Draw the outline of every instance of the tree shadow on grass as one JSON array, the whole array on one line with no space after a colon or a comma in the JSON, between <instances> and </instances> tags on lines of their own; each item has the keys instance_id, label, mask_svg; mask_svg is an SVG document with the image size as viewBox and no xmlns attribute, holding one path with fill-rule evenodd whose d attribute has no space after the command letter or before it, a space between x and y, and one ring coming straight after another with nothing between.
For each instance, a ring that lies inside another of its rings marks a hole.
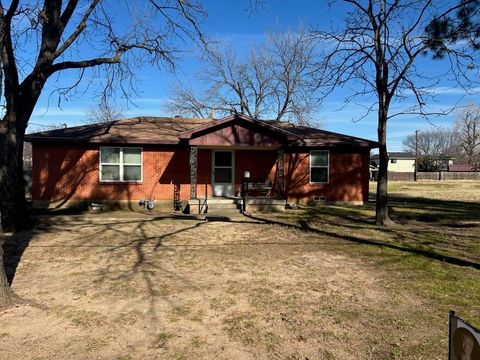
<instances>
[{"instance_id":1,"label":"tree shadow on grass","mask_svg":"<svg viewBox=\"0 0 480 360\"><path fill-rule=\"evenodd\" d=\"M8 281L12 286L18 267L25 252L28 247L47 248L71 247L75 248L90 247L103 248L112 253L122 248L134 248L137 259L132 266L131 273L116 273L110 279L126 278L139 271L147 259L143 251L144 246L154 244L155 251L160 249L163 240L176 234L196 228L204 223L199 222L192 226L188 226L174 231L156 236L146 236L144 229L146 224L167 219L186 219L168 215L164 216L149 216L144 219L137 218L146 214L132 213L132 217L138 217L134 219L123 218L118 221L110 219L98 222L93 217L90 221L80 217L76 220L77 216L85 215L85 211L75 210L37 212L33 228L15 233L3 235L1 240L3 241L5 267ZM52 234L52 236L60 231L67 233L77 234L93 228L98 235L106 231L111 231L117 234L119 238L127 236L132 240L117 246L109 244L100 244L89 236L74 242L57 243L53 246L34 242L35 234ZM119 226L134 226L131 231L120 230ZM139 232L140 235L132 239L132 235ZM109 273L106 268L104 274Z\"/></svg>"},{"instance_id":2,"label":"tree shadow on grass","mask_svg":"<svg viewBox=\"0 0 480 360\"><path fill-rule=\"evenodd\" d=\"M0 234L0 247L3 239L4 258L5 270L10 287L13 283L14 278L22 257L38 229L42 229L42 231L47 231L54 224L57 226L65 225L63 221L57 218L55 223L48 221L38 221L35 215L51 213L48 211L40 211L31 209L29 212L29 222L27 229L13 233L8 233ZM83 212L79 210L70 210L67 212L60 212L57 214L68 215L78 215Z\"/></svg>"},{"instance_id":3,"label":"tree shadow on grass","mask_svg":"<svg viewBox=\"0 0 480 360\"><path fill-rule=\"evenodd\" d=\"M392 209L392 216L394 220L403 221L407 222L411 220L428 223L441 223L448 226L459 227L472 227L472 224L463 225L458 222L473 221L478 221L480 218L480 208L479 203L471 202L431 199L418 197L397 197L390 198L389 205Z\"/></svg>"},{"instance_id":4,"label":"tree shadow on grass","mask_svg":"<svg viewBox=\"0 0 480 360\"><path fill-rule=\"evenodd\" d=\"M480 263L450 255L437 252L422 243L417 246L409 246L405 241L407 236L390 228L381 228L381 231L394 237L395 242L388 242L376 240L371 240L348 234L342 234L329 230L316 228L308 223L312 221L324 221L326 217L328 222L336 220L335 224L348 228L362 230L369 229L380 229L375 227L371 218L365 213L364 209L346 206L340 207L319 206L308 208L297 216L297 223L274 220L268 218L246 214L249 219L275 225L279 225L304 231L311 232L337 239L365 245L388 248L456 265L480 269ZM408 209L416 209L420 212L428 212L423 216L416 216L393 210L393 220L401 224L414 220L426 223L437 222L441 225L451 223L455 224L455 220L462 221L477 221L480 217L478 204L455 201L446 201L415 198L408 198L408 205L404 205L407 200L397 198L389 203L393 208L401 206L408 206ZM368 204L366 210L372 210L374 205ZM409 241L415 241L411 237ZM455 225L458 229L460 224ZM472 227L471 223L466 226Z\"/></svg>"},{"instance_id":5,"label":"tree shadow on grass","mask_svg":"<svg viewBox=\"0 0 480 360\"><path fill-rule=\"evenodd\" d=\"M11 235L5 236L3 245L4 253L4 261L7 278L9 284L12 285L15 275L18 266L22 257L32 238L33 232L31 231L24 231Z\"/></svg>"},{"instance_id":6,"label":"tree shadow on grass","mask_svg":"<svg viewBox=\"0 0 480 360\"><path fill-rule=\"evenodd\" d=\"M30 247L50 248L52 253L57 249L62 252L61 248L67 248L67 255L75 254L75 257L91 257L89 248L98 249L100 263L95 264L96 269L89 285L83 285L96 292L106 291L105 296L116 296L124 292L132 291L124 296L146 296L145 300L149 303L146 313L154 323L161 321L156 312L157 308L156 304L161 293L160 282L164 279L170 279L181 286L199 291L203 290L179 272L173 271L162 264L162 252L169 249L171 245L165 245L164 241L173 237L199 228L207 222L194 218L189 218L166 215L158 216L154 214L146 216L140 213L132 213L132 218L121 214L114 220L116 213L110 213L105 217L88 217L72 218L64 223L57 221L63 217L52 217L50 226L38 226L38 231L46 234L62 232L67 235L72 234L71 240L59 242L44 241L38 244L31 243ZM168 297L161 297L173 309L179 305ZM161 224L165 221L171 221L166 230ZM158 235L154 234L158 228Z\"/></svg>"},{"instance_id":7,"label":"tree shadow on grass","mask_svg":"<svg viewBox=\"0 0 480 360\"><path fill-rule=\"evenodd\" d=\"M480 220L480 207L478 203L470 202L442 200L438 200L416 197L404 197L396 196L394 197L389 197L389 212L392 219L397 223L406 223L412 220L428 224L435 223L441 223L450 227L459 228L465 228L480 227L480 224L465 224L464 222ZM346 205L341 205L337 206L333 205L314 206L305 208L305 214L301 217L307 221L320 219L323 217L336 217L354 224L359 222L363 224L374 223L373 216L375 209L375 203L371 202L362 206Z\"/></svg>"}]
</instances>

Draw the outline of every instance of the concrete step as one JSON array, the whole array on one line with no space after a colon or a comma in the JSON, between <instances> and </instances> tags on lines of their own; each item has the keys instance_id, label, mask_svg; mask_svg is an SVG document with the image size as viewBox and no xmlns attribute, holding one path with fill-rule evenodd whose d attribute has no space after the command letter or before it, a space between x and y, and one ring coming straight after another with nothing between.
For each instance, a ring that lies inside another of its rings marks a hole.
<instances>
[{"instance_id":1,"label":"concrete step","mask_svg":"<svg viewBox=\"0 0 480 360\"><path fill-rule=\"evenodd\" d=\"M241 209L210 209L209 207L207 214L208 215L233 215L237 214L237 215L241 213L240 210Z\"/></svg>"},{"instance_id":2,"label":"concrete step","mask_svg":"<svg viewBox=\"0 0 480 360\"><path fill-rule=\"evenodd\" d=\"M240 209L242 205L238 204L214 204L208 203L208 208L211 209L222 209L226 210L231 209Z\"/></svg>"},{"instance_id":3,"label":"concrete step","mask_svg":"<svg viewBox=\"0 0 480 360\"><path fill-rule=\"evenodd\" d=\"M236 204L242 201L242 199L240 198L208 198L207 201L210 204ZM201 202L204 202L205 200L206 199L201 199Z\"/></svg>"}]
</instances>

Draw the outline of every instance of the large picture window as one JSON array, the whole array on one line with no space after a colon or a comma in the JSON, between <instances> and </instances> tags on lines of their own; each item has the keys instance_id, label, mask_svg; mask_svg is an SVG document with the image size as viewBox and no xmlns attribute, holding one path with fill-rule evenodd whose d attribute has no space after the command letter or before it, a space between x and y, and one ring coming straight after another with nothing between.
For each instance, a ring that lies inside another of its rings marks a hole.
<instances>
[{"instance_id":1,"label":"large picture window","mask_svg":"<svg viewBox=\"0 0 480 360\"><path fill-rule=\"evenodd\" d=\"M105 182L142 182L142 148L124 147L100 147L100 181Z\"/></svg>"},{"instance_id":2,"label":"large picture window","mask_svg":"<svg viewBox=\"0 0 480 360\"><path fill-rule=\"evenodd\" d=\"M329 151L321 150L312 150L310 153L310 183L329 183Z\"/></svg>"}]
</instances>

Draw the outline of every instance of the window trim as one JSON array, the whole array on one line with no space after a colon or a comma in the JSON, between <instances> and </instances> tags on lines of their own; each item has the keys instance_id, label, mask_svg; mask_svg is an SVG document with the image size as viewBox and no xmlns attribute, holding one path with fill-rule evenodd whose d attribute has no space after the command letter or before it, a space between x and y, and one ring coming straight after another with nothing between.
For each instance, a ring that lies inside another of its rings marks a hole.
<instances>
[{"instance_id":1,"label":"window trim","mask_svg":"<svg viewBox=\"0 0 480 360\"><path fill-rule=\"evenodd\" d=\"M309 183L312 184L329 184L330 180L330 151L328 150L310 150L309 157ZM320 182L312 181L312 168L326 168L327 170L327 181L325 182ZM322 152L327 154L327 165L325 166L312 166L312 153L316 153L314 152Z\"/></svg>"},{"instance_id":2,"label":"window trim","mask_svg":"<svg viewBox=\"0 0 480 360\"><path fill-rule=\"evenodd\" d=\"M143 183L143 147L132 147L110 146L101 146L99 149L99 179L100 183ZM132 164L124 164L123 159L123 153L124 149L139 149L141 157L140 163ZM102 166L104 165L110 165L110 166L114 165L119 166L119 180L102 180ZM117 149L118 147L119 151L119 163L102 163L101 155L102 153L102 149ZM140 166L140 176L141 174L140 180L123 180L124 172L124 166Z\"/></svg>"}]
</instances>

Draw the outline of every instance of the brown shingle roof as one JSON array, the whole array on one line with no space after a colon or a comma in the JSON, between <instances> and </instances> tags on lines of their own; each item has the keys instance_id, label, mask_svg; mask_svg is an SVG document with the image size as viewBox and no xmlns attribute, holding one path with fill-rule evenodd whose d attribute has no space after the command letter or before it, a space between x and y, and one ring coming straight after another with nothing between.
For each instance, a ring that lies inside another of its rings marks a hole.
<instances>
[{"instance_id":1,"label":"brown shingle roof","mask_svg":"<svg viewBox=\"0 0 480 360\"><path fill-rule=\"evenodd\" d=\"M27 141L42 142L46 141L61 142L68 141L98 143L121 143L144 144L178 144L185 134L192 134L194 129L208 129L210 125L218 124L218 120L175 117L137 117L132 119L118 120L113 122L80 126L35 133L26 136ZM295 125L283 122L279 122L255 120L255 122L264 123L268 129L284 134L294 135L288 137L293 145L304 146L327 147L335 146L366 147L370 148L377 147L377 143L369 140L331 132L310 127ZM234 116L219 120L226 123L231 119L239 118L245 120L245 116Z\"/></svg>"},{"instance_id":2,"label":"brown shingle roof","mask_svg":"<svg viewBox=\"0 0 480 360\"><path fill-rule=\"evenodd\" d=\"M378 147L378 143L370 140L337 133L311 127L305 126L298 126L288 123L277 123L274 124L298 136L301 140L297 145L322 147L323 146L327 147L336 146L361 147L375 148Z\"/></svg>"},{"instance_id":3,"label":"brown shingle roof","mask_svg":"<svg viewBox=\"0 0 480 360\"><path fill-rule=\"evenodd\" d=\"M124 143L147 144L155 143L162 144L176 144L179 142L178 135L183 132L190 130L214 121L210 119L155 117L146 117L142 116L133 118L104 123L87 125L41 132L30 134L26 136L26 141L67 141L105 143Z\"/></svg>"}]
</instances>

